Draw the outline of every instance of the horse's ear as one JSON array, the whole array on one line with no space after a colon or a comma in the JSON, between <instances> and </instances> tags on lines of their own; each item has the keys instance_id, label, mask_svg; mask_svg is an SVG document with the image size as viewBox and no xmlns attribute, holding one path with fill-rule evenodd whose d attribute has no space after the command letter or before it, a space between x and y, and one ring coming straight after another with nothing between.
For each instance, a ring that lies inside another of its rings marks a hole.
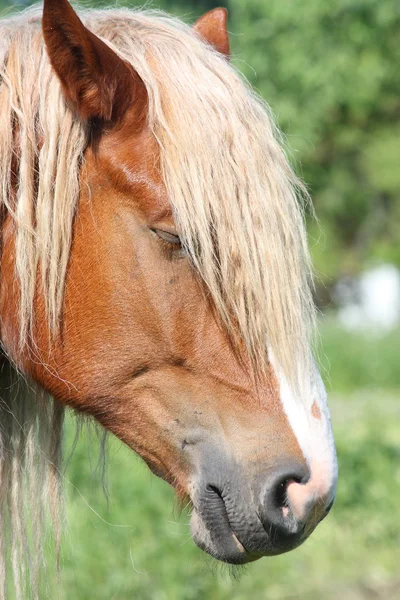
<instances>
[{"instance_id":1,"label":"horse's ear","mask_svg":"<svg viewBox=\"0 0 400 600\"><path fill-rule=\"evenodd\" d=\"M206 13L195 22L194 28L200 35L203 38L219 52L229 58L230 54L229 35L228 36L227 23L228 13L226 8L216 8Z\"/></svg>"},{"instance_id":2,"label":"horse's ear","mask_svg":"<svg viewBox=\"0 0 400 600\"><path fill-rule=\"evenodd\" d=\"M42 28L47 51L52 65L61 82L66 97L82 119L99 119L105 121L118 121L130 105L136 106L139 114L143 115L147 100L146 90L142 81L130 65L126 63L108 46L85 27L67 0L44 0Z\"/></svg>"}]
</instances>

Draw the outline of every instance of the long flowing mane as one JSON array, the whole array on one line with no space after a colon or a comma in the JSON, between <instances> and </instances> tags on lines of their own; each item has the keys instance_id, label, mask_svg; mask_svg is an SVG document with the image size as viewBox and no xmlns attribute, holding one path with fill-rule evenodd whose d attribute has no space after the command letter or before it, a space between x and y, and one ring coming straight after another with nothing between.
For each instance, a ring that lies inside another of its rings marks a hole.
<instances>
[{"instance_id":1,"label":"long flowing mane","mask_svg":"<svg viewBox=\"0 0 400 600\"><path fill-rule=\"evenodd\" d=\"M311 273L301 201L308 195L290 168L268 107L251 89L230 63L199 38L190 27L162 13L114 9L82 11L81 15L85 24L134 67L145 84L149 99L149 125L160 146L162 171L179 232L194 267L203 279L217 310L234 342L243 342L256 368L263 368L267 360L267 344L289 380L296 386L299 373L299 361L305 364L310 353L310 335L313 330L314 311L310 287ZM41 6L0 22L0 206L14 216L16 236L16 267L21 289L20 322L20 344L29 338L37 276L40 269L50 329L56 332L62 315L64 288L72 237L73 221L79 198L79 179L88 140L87 131L65 103L58 81L50 66L41 34ZM2 450L1 463L3 481L13 482L15 490L22 490L23 476L18 473L4 477L18 450L16 427L13 435L4 434L3 413L10 411L9 402L5 402L0 418ZM25 524L17 518L19 500L16 495L10 505L8 517L18 534L14 543L12 561L17 565L23 546ZM59 452L53 448L42 452L42 460L53 466ZM33 423L40 420L27 418L18 425L21 438L25 435L23 422ZM50 420L61 421L61 413L56 411ZM16 161L18 165L16 174L11 171Z\"/></svg>"}]
</instances>

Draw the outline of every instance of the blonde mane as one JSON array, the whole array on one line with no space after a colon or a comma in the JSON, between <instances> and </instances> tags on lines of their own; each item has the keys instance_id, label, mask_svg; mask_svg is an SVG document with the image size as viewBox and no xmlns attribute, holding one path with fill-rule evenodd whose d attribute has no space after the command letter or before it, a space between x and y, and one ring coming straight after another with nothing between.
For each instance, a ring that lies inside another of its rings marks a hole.
<instances>
[{"instance_id":1,"label":"blonde mane","mask_svg":"<svg viewBox=\"0 0 400 600\"><path fill-rule=\"evenodd\" d=\"M115 9L84 11L80 14L87 27L104 40L137 71L145 84L149 98L149 125L160 146L163 175L180 235L192 263L203 279L218 312L233 340L244 345L256 368L265 368L268 358L266 347L270 347L287 377L298 390L299 365L308 365L315 315L310 287L311 271L301 200L308 197L305 189L290 167L268 107L251 89L230 63L200 39L189 26L162 13ZM50 66L41 34L41 6L0 22L0 205L14 216L16 227L16 269L21 288L20 340L23 344L29 337L39 266L50 328L56 332L62 315L64 287L71 244L73 220L79 197L79 176L87 141L87 132L65 103L58 81ZM17 188L14 192L11 172L15 151L18 156Z\"/></svg>"}]
</instances>

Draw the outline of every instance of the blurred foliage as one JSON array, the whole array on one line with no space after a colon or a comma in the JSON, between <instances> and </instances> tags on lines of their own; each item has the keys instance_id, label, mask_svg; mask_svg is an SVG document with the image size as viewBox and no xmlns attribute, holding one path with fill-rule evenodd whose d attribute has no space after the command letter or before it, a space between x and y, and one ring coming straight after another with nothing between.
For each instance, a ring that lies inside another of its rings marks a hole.
<instances>
[{"instance_id":1,"label":"blurred foliage","mask_svg":"<svg viewBox=\"0 0 400 600\"><path fill-rule=\"evenodd\" d=\"M310 223L310 239L318 274L322 284L329 287L343 274L353 275L373 261L390 261L400 266L400 79L397 72L400 59L400 4L397 0L332 0L328 3L317 0L177 0L155 0L145 6L164 8L189 21L216 5L226 5L231 13L229 23L234 61L270 104L287 139L289 149L311 191L321 225ZM113 0L85 1L83 5L113 5ZM139 1L119 0L118 5L141 6ZM0 5L17 4L16 0L0 0ZM29 0L20 0L18 4L30 4Z\"/></svg>"},{"instance_id":2,"label":"blurred foliage","mask_svg":"<svg viewBox=\"0 0 400 600\"><path fill-rule=\"evenodd\" d=\"M318 272L327 280L336 278L343 273L353 274L375 258L400 264L400 79L397 72L400 59L400 6L397 0L333 0L329 2L294 0L230 0L233 30L239 35L233 47L246 63L237 63L272 106L302 169L304 178L310 187L323 232L322 242L313 247ZM318 227L310 226L311 238L319 240Z\"/></svg>"},{"instance_id":3,"label":"blurred foliage","mask_svg":"<svg viewBox=\"0 0 400 600\"><path fill-rule=\"evenodd\" d=\"M381 336L377 331L368 329L364 331L348 331L343 329L332 315L319 325L320 340L322 349L319 354L319 360L322 374L328 391L348 393L361 388L379 392L383 390L400 390L400 371L399 366L400 330L396 329Z\"/></svg>"}]
</instances>

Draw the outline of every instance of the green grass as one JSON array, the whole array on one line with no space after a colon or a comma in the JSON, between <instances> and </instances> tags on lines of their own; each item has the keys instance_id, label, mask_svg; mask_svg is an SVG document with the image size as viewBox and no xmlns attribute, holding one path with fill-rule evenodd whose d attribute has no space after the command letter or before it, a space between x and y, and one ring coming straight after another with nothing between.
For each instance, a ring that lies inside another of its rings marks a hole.
<instances>
[{"instance_id":1,"label":"green grass","mask_svg":"<svg viewBox=\"0 0 400 600\"><path fill-rule=\"evenodd\" d=\"M340 475L337 499L333 511L302 547L287 555L261 560L247 568L238 579L206 557L190 540L187 513L179 517L174 506L173 490L150 474L140 460L115 440L111 440L109 463L110 504L108 509L98 478L92 475L86 440L79 444L66 476L68 527L63 546L63 567L60 584L52 587L51 598L86 600L247 600L251 598L262 600L329 600L398 599L400 595L400 408L398 400L398 375L395 363L399 340L398 332L380 341L340 332L331 322L322 328L325 350L331 364L331 383L340 393L333 393L330 401L339 459ZM69 423L69 438L73 434Z\"/></svg>"}]
</instances>

